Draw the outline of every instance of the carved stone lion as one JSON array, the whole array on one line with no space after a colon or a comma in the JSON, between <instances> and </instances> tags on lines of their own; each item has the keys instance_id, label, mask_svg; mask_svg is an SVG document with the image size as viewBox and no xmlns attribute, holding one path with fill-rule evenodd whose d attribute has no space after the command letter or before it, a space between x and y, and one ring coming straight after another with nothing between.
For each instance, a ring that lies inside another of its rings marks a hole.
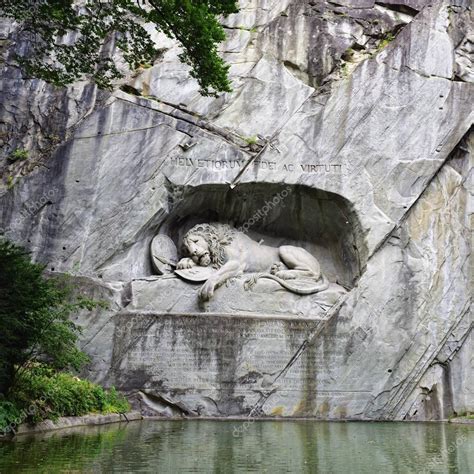
<instances>
[{"instance_id":1,"label":"carved stone lion","mask_svg":"<svg viewBox=\"0 0 474 474\"><path fill-rule=\"evenodd\" d=\"M321 272L319 263L316 258L303 248L287 245L281 246L277 248L259 244L243 233L225 224L213 223L209 224L198 224L188 231L183 238L183 254L187 256L177 263L176 269L187 269L196 266L208 267L212 266L216 270L203 285L199 294L200 300L207 301L213 296L215 289L231 278L248 273L256 274L247 283L247 287L253 285L260 278L267 278L277 282L286 289L298 294L312 294L328 289L329 283L326 278ZM314 284L301 287L297 283L298 279L312 280Z\"/></svg>"}]
</instances>

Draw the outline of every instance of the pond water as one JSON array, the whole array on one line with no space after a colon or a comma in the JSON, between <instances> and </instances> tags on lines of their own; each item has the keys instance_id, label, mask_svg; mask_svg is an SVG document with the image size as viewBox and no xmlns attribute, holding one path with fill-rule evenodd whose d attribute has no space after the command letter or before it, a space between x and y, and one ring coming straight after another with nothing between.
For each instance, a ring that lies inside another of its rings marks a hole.
<instances>
[{"instance_id":1,"label":"pond water","mask_svg":"<svg viewBox=\"0 0 474 474\"><path fill-rule=\"evenodd\" d=\"M147 420L124 424L63 430L41 435L19 437L14 441L0 443L0 473L29 472L35 473L80 472L197 473L243 473L250 472L287 473L401 473L422 472L445 473L474 473L474 425L461 425L426 423L367 423L363 422L335 423L308 421L252 421L248 422L226 421L161 421Z\"/></svg>"}]
</instances>

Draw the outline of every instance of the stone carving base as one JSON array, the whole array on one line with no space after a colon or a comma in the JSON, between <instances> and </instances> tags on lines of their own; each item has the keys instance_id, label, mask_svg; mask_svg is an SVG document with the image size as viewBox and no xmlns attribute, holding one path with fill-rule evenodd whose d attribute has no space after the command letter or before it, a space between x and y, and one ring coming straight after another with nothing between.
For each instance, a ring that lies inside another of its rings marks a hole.
<instances>
[{"instance_id":1,"label":"stone carving base","mask_svg":"<svg viewBox=\"0 0 474 474\"><path fill-rule=\"evenodd\" d=\"M346 292L341 286L331 283L328 289L319 293L305 296L294 294L285 290L277 283L270 280L259 280L251 290L244 290L245 278L234 279L216 290L212 299L205 303L199 303L198 292L203 283L191 284L174 277L150 277L142 279L133 280L130 285L130 303L128 309L170 313L200 313L207 312L223 314L241 315L272 316L310 318L323 318L326 313ZM258 315L255 312L258 307Z\"/></svg>"},{"instance_id":2,"label":"stone carving base","mask_svg":"<svg viewBox=\"0 0 474 474\"><path fill-rule=\"evenodd\" d=\"M366 404L371 392L358 387L335 387L322 358L329 360L343 356L335 353L336 339L324 348L324 354L316 352L317 346L310 343L312 336L321 330L326 321L296 319L236 317L213 315L177 315L129 312L116 314L113 359L110 383L131 394L136 393L144 414L203 416L302 416L342 418L348 413L354 413Z\"/></svg>"}]
</instances>

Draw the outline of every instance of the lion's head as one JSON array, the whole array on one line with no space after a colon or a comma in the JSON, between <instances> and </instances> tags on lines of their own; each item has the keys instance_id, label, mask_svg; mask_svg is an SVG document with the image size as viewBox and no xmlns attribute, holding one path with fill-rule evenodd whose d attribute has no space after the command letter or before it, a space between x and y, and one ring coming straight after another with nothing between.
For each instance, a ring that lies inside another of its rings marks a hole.
<instances>
[{"instance_id":1,"label":"lion's head","mask_svg":"<svg viewBox=\"0 0 474 474\"><path fill-rule=\"evenodd\" d=\"M201 266L207 266L211 265L215 268L221 267L225 262L225 256L224 247L232 242L235 231L229 226L225 224L213 223L211 224L197 224L187 232L183 238L183 253L193 259L195 263Z\"/></svg>"}]
</instances>

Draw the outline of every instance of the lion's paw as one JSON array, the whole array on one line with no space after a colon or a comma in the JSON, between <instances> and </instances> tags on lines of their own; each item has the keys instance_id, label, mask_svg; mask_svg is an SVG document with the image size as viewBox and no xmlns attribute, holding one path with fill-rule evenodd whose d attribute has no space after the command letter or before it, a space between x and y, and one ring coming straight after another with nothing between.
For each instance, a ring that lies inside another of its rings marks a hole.
<instances>
[{"instance_id":1,"label":"lion's paw","mask_svg":"<svg viewBox=\"0 0 474 474\"><path fill-rule=\"evenodd\" d=\"M202 301L209 301L212 297L214 293L215 289L215 284L211 281L209 280L204 283L199 292L199 299Z\"/></svg>"},{"instance_id":2,"label":"lion's paw","mask_svg":"<svg viewBox=\"0 0 474 474\"><path fill-rule=\"evenodd\" d=\"M177 263L176 267L178 270L181 269L188 269L193 267L196 265L194 261L190 258L183 258Z\"/></svg>"},{"instance_id":3,"label":"lion's paw","mask_svg":"<svg viewBox=\"0 0 474 474\"><path fill-rule=\"evenodd\" d=\"M252 276L246 280L245 281L243 287L244 285L244 290L251 290L256 284L259 276L255 275L253 276Z\"/></svg>"},{"instance_id":4,"label":"lion's paw","mask_svg":"<svg viewBox=\"0 0 474 474\"><path fill-rule=\"evenodd\" d=\"M294 272L296 271L290 270L280 270L275 273L275 276L283 280L289 280L294 279L297 277L297 273Z\"/></svg>"},{"instance_id":5,"label":"lion's paw","mask_svg":"<svg viewBox=\"0 0 474 474\"><path fill-rule=\"evenodd\" d=\"M274 275L278 274L276 273L278 272L284 268L284 265L280 262L276 262L271 266L270 273Z\"/></svg>"}]
</instances>

